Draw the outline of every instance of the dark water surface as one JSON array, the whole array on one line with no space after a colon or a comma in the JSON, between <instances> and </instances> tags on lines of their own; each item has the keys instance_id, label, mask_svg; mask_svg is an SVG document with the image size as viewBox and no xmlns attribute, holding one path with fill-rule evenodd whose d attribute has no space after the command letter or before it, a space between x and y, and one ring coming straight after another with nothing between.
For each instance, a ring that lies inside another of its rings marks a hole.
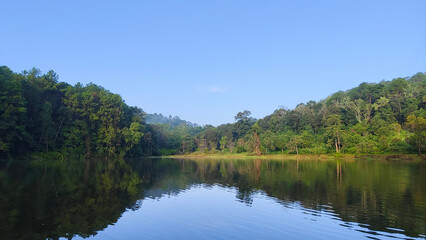
<instances>
[{"instance_id":1,"label":"dark water surface","mask_svg":"<svg viewBox=\"0 0 426 240\"><path fill-rule=\"evenodd\" d=\"M339 160L322 161L314 160L191 160L165 159L130 159L126 160L107 160L41 161L28 162L24 161L0 162L0 239L225 239L424 239L426 234L426 162L410 161L356 160L349 161Z\"/></svg>"}]
</instances>

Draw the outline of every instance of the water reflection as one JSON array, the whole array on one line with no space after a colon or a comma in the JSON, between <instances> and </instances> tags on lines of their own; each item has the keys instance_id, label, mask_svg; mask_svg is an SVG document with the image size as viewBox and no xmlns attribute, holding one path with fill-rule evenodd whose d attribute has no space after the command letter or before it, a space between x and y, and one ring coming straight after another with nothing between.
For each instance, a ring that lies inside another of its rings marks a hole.
<instances>
[{"instance_id":1,"label":"water reflection","mask_svg":"<svg viewBox=\"0 0 426 240\"><path fill-rule=\"evenodd\" d=\"M288 208L300 208L310 222L320 216L328 216L346 228L361 232L370 237L424 237L426 222L426 176L423 162L381 161L307 161L222 160L135 159L125 160L87 160L58 162L40 161L31 163L15 162L2 163L0 174L0 239L57 239L61 237L71 238L77 235L84 237L92 236L117 221L126 209L138 210L145 198L160 199L165 196L178 196L182 192L194 186L205 188L214 188L219 185L224 189L232 189L237 200L248 206L252 205L254 196L262 194ZM142 206L141 211L147 210Z\"/></svg>"},{"instance_id":2,"label":"water reflection","mask_svg":"<svg viewBox=\"0 0 426 240\"><path fill-rule=\"evenodd\" d=\"M3 168L0 172L0 220L1 224L0 233L0 239L57 239L61 237L71 238L76 234L84 237L96 234L96 232L105 228L110 224L116 221L127 208L137 208L136 200L142 198L137 186L141 181L139 175L128 166L123 160L109 161L77 161L56 162L48 161L3 163Z\"/></svg>"}]
</instances>

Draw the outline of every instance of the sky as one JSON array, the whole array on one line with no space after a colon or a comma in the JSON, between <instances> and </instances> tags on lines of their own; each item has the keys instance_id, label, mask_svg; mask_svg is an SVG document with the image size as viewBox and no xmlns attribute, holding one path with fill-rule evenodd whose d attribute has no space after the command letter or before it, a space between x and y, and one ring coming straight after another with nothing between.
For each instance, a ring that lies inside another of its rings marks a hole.
<instances>
[{"instance_id":1,"label":"sky","mask_svg":"<svg viewBox=\"0 0 426 240\"><path fill-rule=\"evenodd\" d=\"M262 118L280 107L293 108L298 104L312 100L319 101L337 91L350 89L364 82L374 82L409 76L426 71L426 0L391 1L352 1L218 0L108 1L104 0L76 1L12 1L0 0L0 65L5 65L17 72L37 67L44 73L52 69L59 74L60 80L72 84L79 82L86 84L92 82L120 95L128 105L141 107L145 112L176 116L201 125L208 124L216 125L233 122L237 112L250 109L254 118Z\"/></svg>"}]
</instances>

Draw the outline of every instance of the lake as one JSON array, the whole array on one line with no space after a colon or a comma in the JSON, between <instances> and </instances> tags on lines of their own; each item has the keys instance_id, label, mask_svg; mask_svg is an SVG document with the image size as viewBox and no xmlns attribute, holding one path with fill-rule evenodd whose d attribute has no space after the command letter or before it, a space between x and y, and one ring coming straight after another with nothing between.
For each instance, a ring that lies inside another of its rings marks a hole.
<instances>
[{"instance_id":1,"label":"lake","mask_svg":"<svg viewBox=\"0 0 426 240\"><path fill-rule=\"evenodd\" d=\"M426 163L419 161L351 160L237 160L138 158L128 159L104 160L100 159L56 161L49 160L23 161L0 161L0 239L417 239L424 239L426 235Z\"/></svg>"}]
</instances>

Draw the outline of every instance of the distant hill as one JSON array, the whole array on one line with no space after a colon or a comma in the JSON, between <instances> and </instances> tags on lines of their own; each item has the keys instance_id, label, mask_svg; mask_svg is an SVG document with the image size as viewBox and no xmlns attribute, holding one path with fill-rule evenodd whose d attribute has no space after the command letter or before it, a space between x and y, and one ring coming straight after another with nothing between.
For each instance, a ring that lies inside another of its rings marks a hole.
<instances>
[{"instance_id":1,"label":"distant hill","mask_svg":"<svg viewBox=\"0 0 426 240\"><path fill-rule=\"evenodd\" d=\"M194 127L199 127L199 125L198 124L187 121L181 119L177 116L172 116L170 115L167 117L161 114L153 113L155 114L147 114L145 117L145 119L146 123L151 124L168 124L171 128L176 127L182 124L189 125L187 126Z\"/></svg>"}]
</instances>

